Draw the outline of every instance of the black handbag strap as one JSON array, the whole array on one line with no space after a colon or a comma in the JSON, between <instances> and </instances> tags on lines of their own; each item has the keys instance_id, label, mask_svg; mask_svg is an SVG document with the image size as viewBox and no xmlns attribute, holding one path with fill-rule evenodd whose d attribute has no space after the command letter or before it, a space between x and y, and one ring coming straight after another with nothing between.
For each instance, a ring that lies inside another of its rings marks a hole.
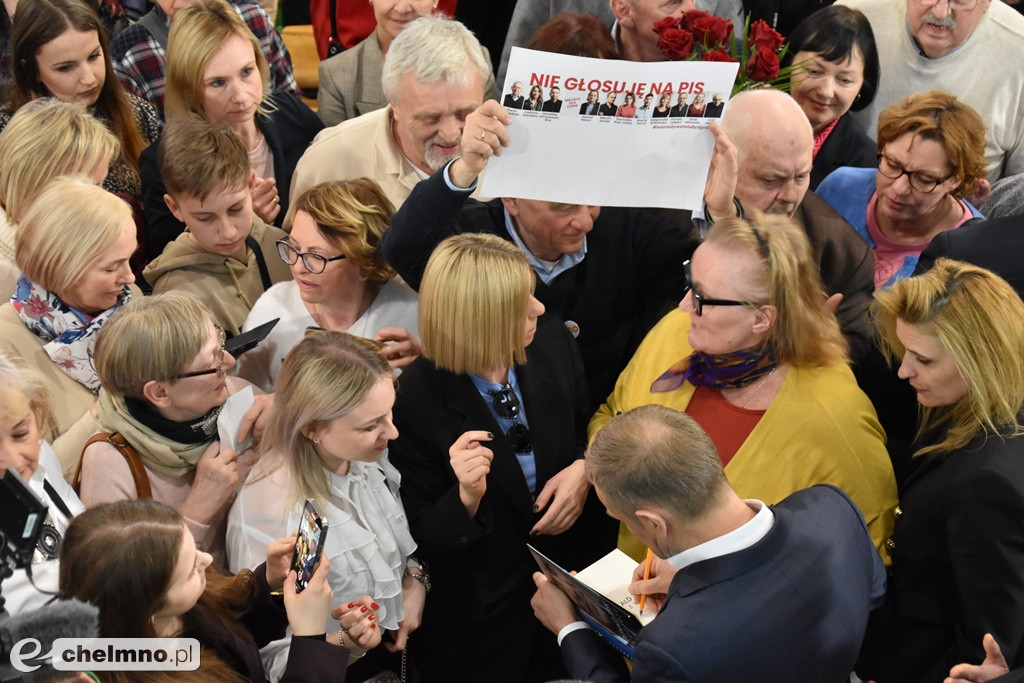
<instances>
[{"instance_id":1,"label":"black handbag strap","mask_svg":"<svg viewBox=\"0 0 1024 683\"><path fill-rule=\"evenodd\" d=\"M252 235L248 235L245 241L247 246L253 253L257 263L264 291L268 290L272 285L272 283L262 249L259 244Z\"/></svg>"}]
</instances>

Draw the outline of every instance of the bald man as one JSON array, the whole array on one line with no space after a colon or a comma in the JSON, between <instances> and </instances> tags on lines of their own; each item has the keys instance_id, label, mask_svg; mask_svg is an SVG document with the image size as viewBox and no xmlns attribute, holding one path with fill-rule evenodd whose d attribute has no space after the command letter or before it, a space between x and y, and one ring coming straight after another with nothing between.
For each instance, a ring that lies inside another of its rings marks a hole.
<instances>
[{"instance_id":1,"label":"bald man","mask_svg":"<svg viewBox=\"0 0 1024 683\"><path fill-rule=\"evenodd\" d=\"M813 132L805 114L789 95L775 90L757 90L740 93L730 100L720 127L711 124L716 134L715 149L705 195L705 220L694 220L705 234L715 218L736 215L739 209L750 219L758 212L784 215L795 220L808 234L828 295L842 294L836 315L851 346L851 355L855 360L870 348L874 331L867 313L874 289L874 259L870 247L840 215L808 189L813 158Z\"/></svg>"}]
</instances>

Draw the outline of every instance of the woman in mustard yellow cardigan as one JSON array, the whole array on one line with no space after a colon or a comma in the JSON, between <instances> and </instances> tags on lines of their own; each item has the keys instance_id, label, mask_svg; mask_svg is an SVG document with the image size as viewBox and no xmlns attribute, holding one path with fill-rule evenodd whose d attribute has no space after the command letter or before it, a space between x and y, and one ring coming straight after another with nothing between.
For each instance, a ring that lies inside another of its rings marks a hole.
<instances>
[{"instance_id":1,"label":"woman in mustard yellow cardigan","mask_svg":"<svg viewBox=\"0 0 1024 683\"><path fill-rule=\"evenodd\" d=\"M806 236L798 226L783 218L765 217L754 222L734 218L718 222L685 266L689 289L680 304L651 330L618 380L613 392L588 426L591 437L614 415L644 404L662 404L693 416L710 435L721 456L730 482L739 495L773 504L797 490L819 483L833 484L846 492L860 508L875 543L887 564L890 558L883 548L892 531L897 497L895 479L885 447L885 436L870 402L860 390L848 365L847 347L837 322L826 306L824 290ZM640 560L644 549L623 529L619 546Z\"/></svg>"}]
</instances>

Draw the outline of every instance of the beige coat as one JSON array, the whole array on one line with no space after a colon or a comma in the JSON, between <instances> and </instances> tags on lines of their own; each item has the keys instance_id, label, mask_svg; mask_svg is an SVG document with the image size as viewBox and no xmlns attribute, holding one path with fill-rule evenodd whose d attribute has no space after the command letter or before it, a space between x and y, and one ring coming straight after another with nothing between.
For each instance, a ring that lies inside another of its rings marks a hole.
<instances>
[{"instance_id":1,"label":"beige coat","mask_svg":"<svg viewBox=\"0 0 1024 683\"><path fill-rule=\"evenodd\" d=\"M50 440L63 469L65 478L71 479L85 443L99 426L90 412L97 399L95 395L60 369L49 357L43 348L46 342L25 326L10 303L4 303L0 308L0 349L37 371L47 389L56 425L56 431ZM142 297L141 291L132 285L132 297Z\"/></svg>"}]
</instances>

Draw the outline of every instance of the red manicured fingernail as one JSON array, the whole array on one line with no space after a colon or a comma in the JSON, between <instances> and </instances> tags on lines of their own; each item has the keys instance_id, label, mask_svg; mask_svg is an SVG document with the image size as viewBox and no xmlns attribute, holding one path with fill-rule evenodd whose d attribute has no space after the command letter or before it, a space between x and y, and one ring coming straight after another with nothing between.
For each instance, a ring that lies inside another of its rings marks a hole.
<instances>
[{"instance_id":1,"label":"red manicured fingernail","mask_svg":"<svg viewBox=\"0 0 1024 683\"><path fill-rule=\"evenodd\" d=\"M371 621L374 619L374 614L373 616L372 614L368 616L368 620Z\"/></svg>"},{"instance_id":2,"label":"red manicured fingernail","mask_svg":"<svg viewBox=\"0 0 1024 683\"><path fill-rule=\"evenodd\" d=\"M375 603L371 603L371 605L372 609L376 610L380 609L379 608L378 604L374 602Z\"/></svg>"},{"instance_id":3,"label":"red manicured fingernail","mask_svg":"<svg viewBox=\"0 0 1024 683\"><path fill-rule=\"evenodd\" d=\"M365 613L367 611L367 607L365 606L364 606L360 608L361 613Z\"/></svg>"},{"instance_id":4,"label":"red manicured fingernail","mask_svg":"<svg viewBox=\"0 0 1024 683\"><path fill-rule=\"evenodd\" d=\"M349 608L354 608L355 604L354 602L349 602L347 606Z\"/></svg>"},{"instance_id":5,"label":"red manicured fingernail","mask_svg":"<svg viewBox=\"0 0 1024 683\"><path fill-rule=\"evenodd\" d=\"M370 629L373 630L375 629L376 625L377 624L371 624Z\"/></svg>"}]
</instances>

